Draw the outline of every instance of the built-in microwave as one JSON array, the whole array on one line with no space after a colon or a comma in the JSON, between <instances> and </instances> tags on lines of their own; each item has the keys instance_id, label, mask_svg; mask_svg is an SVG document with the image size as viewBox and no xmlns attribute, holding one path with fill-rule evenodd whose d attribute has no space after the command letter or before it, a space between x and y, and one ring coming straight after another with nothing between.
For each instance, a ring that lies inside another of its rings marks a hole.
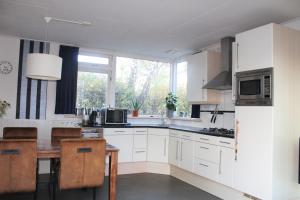
<instances>
[{"instance_id":1,"label":"built-in microwave","mask_svg":"<svg viewBox=\"0 0 300 200\"><path fill-rule=\"evenodd\" d=\"M127 124L127 109L108 108L107 108L103 108L105 109L101 109L101 124L104 125L122 125Z\"/></svg>"},{"instance_id":2,"label":"built-in microwave","mask_svg":"<svg viewBox=\"0 0 300 200\"><path fill-rule=\"evenodd\" d=\"M237 94L236 103L237 106L273 106L273 68L265 68L263 69L255 70L239 72L236 73Z\"/></svg>"}]
</instances>

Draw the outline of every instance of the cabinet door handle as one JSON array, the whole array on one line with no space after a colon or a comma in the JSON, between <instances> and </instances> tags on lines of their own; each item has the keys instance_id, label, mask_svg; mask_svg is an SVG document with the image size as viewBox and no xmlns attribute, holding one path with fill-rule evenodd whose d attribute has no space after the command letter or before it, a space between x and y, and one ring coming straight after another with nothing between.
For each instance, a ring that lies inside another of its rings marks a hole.
<instances>
[{"instance_id":1,"label":"cabinet door handle","mask_svg":"<svg viewBox=\"0 0 300 200\"><path fill-rule=\"evenodd\" d=\"M225 144L229 144L228 145L232 143L229 142L219 141L219 143Z\"/></svg>"},{"instance_id":2,"label":"cabinet door handle","mask_svg":"<svg viewBox=\"0 0 300 200\"><path fill-rule=\"evenodd\" d=\"M209 139L205 138L200 138L200 140L209 141Z\"/></svg>"},{"instance_id":3,"label":"cabinet door handle","mask_svg":"<svg viewBox=\"0 0 300 200\"><path fill-rule=\"evenodd\" d=\"M236 60L237 64L236 62L237 68L238 70L239 68L239 43L236 43L236 58L237 56Z\"/></svg>"},{"instance_id":4,"label":"cabinet door handle","mask_svg":"<svg viewBox=\"0 0 300 200\"><path fill-rule=\"evenodd\" d=\"M239 128L239 120L236 120L236 124L235 139L235 160L236 162L238 158L238 154L237 156L238 152L238 142Z\"/></svg>"},{"instance_id":5,"label":"cabinet door handle","mask_svg":"<svg viewBox=\"0 0 300 200\"><path fill-rule=\"evenodd\" d=\"M143 150L139 150L141 151L135 151L135 153L145 153L147 151Z\"/></svg>"},{"instance_id":6,"label":"cabinet door handle","mask_svg":"<svg viewBox=\"0 0 300 200\"><path fill-rule=\"evenodd\" d=\"M178 151L179 141L176 141L176 160L178 160Z\"/></svg>"},{"instance_id":7,"label":"cabinet door handle","mask_svg":"<svg viewBox=\"0 0 300 200\"><path fill-rule=\"evenodd\" d=\"M205 149L208 150L210 149L206 147L200 146L201 149Z\"/></svg>"},{"instance_id":8,"label":"cabinet door handle","mask_svg":"<svg viewBox=\"0 0 300 200\"><path fill-rule=\"evenodd\" d=\"M166 156L166 144L167 140L166 142L167 138L165 136L164 141L164 156Z\"/></svg>"},{"instance_id":9,"label":"cabinet door handle","mask_svg":"<svg viewBox=\"0 0 300 200\"><path fill-rule=\"evenodd\" d=\"M204 99L204 89L200 90L202 91L202 99ZM205 84L205 80L203 78L202 82L202 86L201 89Z\"/></svg>"},{"instance_id":10,"label":"cabinet door handle","mask_svg":"<svg viewBox=\"0 0 300 200\"><path fill-rule=\"evenodd\" d=\"M220 149L219 158L219 176L222 172L221 173L222 164L222 149Z\"/></svg>"},{"instance_id":11,"label":"cabinet door handle","mask_svg":"<svg viewBox=\"0 0 300 200\"><path fill-rule=\"evenodd\" d=\"M182 154L183 150L182 152L183 148L183 142L181 142L181 162L183 159L183 152Z\"/></svg>"},{"instance_id":12,"label":"cabinet door handle","mask_svg":"<svg viewBox=\"0 0 300 200\"><path fill-rule=\"evenodd\" d=\"M198 164L205 167L209 167L210 166L200 163Z\"/></svg>"}]
</instances>

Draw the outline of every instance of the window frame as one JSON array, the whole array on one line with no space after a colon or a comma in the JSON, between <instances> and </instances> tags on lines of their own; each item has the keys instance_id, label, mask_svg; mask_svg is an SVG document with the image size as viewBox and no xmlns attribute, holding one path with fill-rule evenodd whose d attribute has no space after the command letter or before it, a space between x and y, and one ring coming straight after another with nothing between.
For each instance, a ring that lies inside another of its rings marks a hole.
<instances>
[{"instance_id":1,"label":"window frame","mask_svg":"<svg viewBox=\"0 0 300 200\"><path fill-rule=\"evenodd\" d=\"M105 96L105 105L113 105L111 104L112 98L111 100L112 93L111 95L112 91L113 83L112 85L113 67L113 56L108 54L100 53L102 52L83 50L79 50L79 54L78 55L92 56L99 57L108 58L109 62L108 64L97 64L93 63L81 62L78 61L78 72L85 72L96 73L105 74L108 76L107 87L107 92Z\"/></svg>"}]
</instances>

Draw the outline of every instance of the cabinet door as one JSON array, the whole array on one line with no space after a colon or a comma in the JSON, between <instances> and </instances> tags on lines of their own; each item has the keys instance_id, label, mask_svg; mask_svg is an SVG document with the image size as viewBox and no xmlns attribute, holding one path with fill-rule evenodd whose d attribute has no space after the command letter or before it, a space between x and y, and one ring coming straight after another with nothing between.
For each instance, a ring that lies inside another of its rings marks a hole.
<instances>
[{"instance_id":1,"label":"cabinet door","mask_svg":"<svg viewBox=\"0 0 300 200\"><path fill-rule=\"evenodd\" d=\"M169 163L173 165L177 166L179 165L178 160L179 162L179 153L180 139L175 137L169 137Z\"/></svg>"},{"instance_id":2,"label":"cabinet door","mask_svg":"<svg viewBox=\"0 0 300 200\"><path fill-rule=\"evenodd\" d=\"M262 26L236 35L236 39L238 51L237 58L237 67L236 71L244 71L264 68L273 67L273 24Z\"/></svg>"},{"instance_id":3,"label":"cabinet door","mask_svg":"<svg viewBox=\"0 0 300 200\"><path fill-rule=\"evenodd\" d=\"M133 135L104 135L104 137L108 143L114 146L115 146L120 149L118 156L118 162L132 162L133 160Z\"/></svg>"},{"instance_id":4,"label":"cabinet door","mask_svg":"<svg viewBox=\"0 0 300 200\"><path fill-rule=\"evenodd\" d=\"M188 64L187 71L188 76L187 85L187 98L189 102L195 102L204 101L205 91L207 91L202 89L202 88L206 83L206 74L203 74L207 71L203 69L206 67L206 59L205 54L202 52L188 57L187 60L187 66Z\"/></svg>"},{"instance_id":5,"label":"cabinet door","mask_svg":"<svg viewBox=\"0 0 300 200\"><path fill-rule=\"evenodd\" d=\"M261 199L272 199L271 195L272 193L272 165L273 133L273 107L253 106L235 106L236 126L236 148L237 152L234 163L234 187L238 190L254 196Z\"/></svg>"},{"instance_id":6,"label":"cabinet door","mask_svg":"<svg viewBox=\"0 0 300 200\"><path fill-rule=\"evenodd\" d=\"M194 149L194 142L189 140L183 139L181 139L180 146L180 157L179 155L180 161L180 167L188 171L192 172L193 171L194 153L193 155Z\"/></svg>"},{"instance_id":7,"label":"cabinet door","mask_svg":"<svg viewBox=\"0 0 300 200\"><path fill-rule=\"evenodd\" d=\"M148 156L147 160L153 162L162 162L167 163L168 161L168 136L152 135L148 135Z\"/></svg>"},{"instance_id":8,"label":"cabinet door","mask_svg":"<svg viewBox=\"0 0 300 200\"><path fill-rule=\"evenodd\" d=\"M234 158L234 149L223 147L221 147L220 150L220 154L219 173L219 182L227 186L232 187L233 183L233 176Z\"/></svg>"},{"instance_id":9,"label":"cabinet door","mask_svg":"<svg viewBox=\"0 0 300 200\"><path fill-rule=\"evenodd\" d=\"M136 135L132 136L134 137L134 144L133 142L134 149L144 149L142 148L146 149L147 147L147 135Z\"/></svg>"}]
</instances>

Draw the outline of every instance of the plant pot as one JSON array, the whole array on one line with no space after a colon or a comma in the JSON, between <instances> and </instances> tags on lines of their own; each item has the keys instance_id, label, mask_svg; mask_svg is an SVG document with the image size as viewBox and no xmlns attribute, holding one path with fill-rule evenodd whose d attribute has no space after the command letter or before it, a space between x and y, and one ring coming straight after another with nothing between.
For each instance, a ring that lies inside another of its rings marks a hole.
<instances>
[{"instance_id":1,"label":"plant pot","mask_svg":"<svg viewBox=\"0 0 300 200\"><path fill-rule=\"evenodd\" d=\"M167 110L167 117L169 118L173 118L174 116L174 111L172 110Z\"/></svg>"},{"instance_id":2,"label":"plant pot","mask_svg":"<svg viewBox=\"0 0 300 200\"><path fill-rule=\"evenodd\" d=\"M139 115L139 111L137 110L133 110L132 113L132 117L138 117Z\"/></svg>"}]
</instances>

